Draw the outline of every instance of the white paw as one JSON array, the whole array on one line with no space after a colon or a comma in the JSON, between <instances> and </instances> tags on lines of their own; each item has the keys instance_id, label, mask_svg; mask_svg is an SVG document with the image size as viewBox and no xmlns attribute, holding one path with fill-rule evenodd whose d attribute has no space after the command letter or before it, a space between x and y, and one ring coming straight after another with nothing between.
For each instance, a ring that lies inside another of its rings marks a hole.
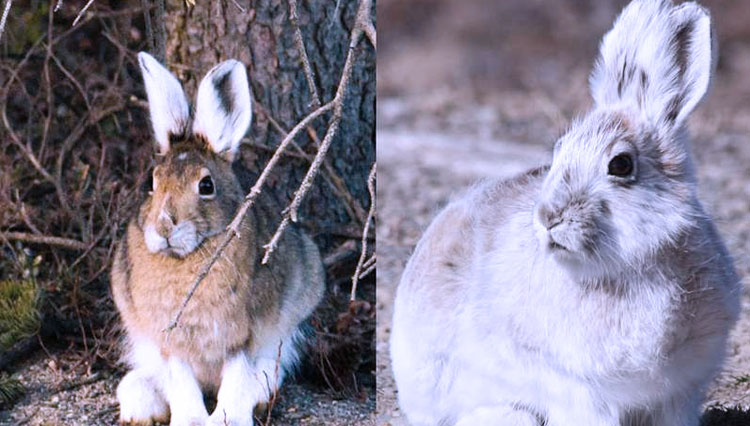
<instances>
[{"instance_id":1,"label":"white paw","mask_svg":"<svg viewBox=\"0 0 750 426\"><path fill-rule=\"evenodd\" d=\"M481 407L460 417L456 423L456 426L468 426L491 425L497 424L498 419L502 419L503 425L514 426L539 426L540 422L533 414L523 411L513 409L509 407Z\"/></svg>"},{"instance_id":2,"label":"white paw","mask_svg":"<svg viewBox=\"0 0 750 426\"><path fill-rule=\"evenodd\" d=\"M248 413L247 416L238 416L237 413L229 413L224 409L220 407L217 407L205 423L206 426L253 426L252 412Z\"/></svg>"},{"instance_id":3,"label":"white paw","mask_svg":"<svg viewBox=\"0 0 750 426\"><path fill-rule=\"evenodd\" d=\"M143 424L149 424L153 421L166 422L169 417L169 410L166 401L156 388L150 378L142 374L138 370L127 373L118 386L116 392L120 407L120 422L124 423Z\"/></svg>"},{"instance_id":4,"label":"white paw","mask_svg":"<svg viewBox=\"0 0 750 426\"><path fill-rule=\"evenodd\" d=\"M206 417L202 416L198 416L192 415L194 416L173 416L170 422L170 426L204 426L206 422Z\"/></svg>"}]
</instances>

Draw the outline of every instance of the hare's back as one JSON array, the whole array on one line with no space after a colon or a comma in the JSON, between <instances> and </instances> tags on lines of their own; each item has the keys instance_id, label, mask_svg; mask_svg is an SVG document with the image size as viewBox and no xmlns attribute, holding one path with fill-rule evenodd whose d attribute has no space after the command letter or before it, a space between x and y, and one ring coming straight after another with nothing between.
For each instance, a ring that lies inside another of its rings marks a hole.
<instances>
[{"instance_id":1,"label":"hare's back","mask_svg":"<svg viewBox=\"0 0 750 426\"><path fill-rule=\"evenodd\" d=\"M415 299L408 302L413 306L428 304L425 308L444 311L457 308L472 280L473 270L484 253L491 249L494 237L499 232L512 232L511 218L529 213L548 167L541 167L510 179L482 181L471 188L465 194L442 210L424 233L406 267L399 286L399 299L410 299L413 294Z\"/></svg>"}]
</instances>

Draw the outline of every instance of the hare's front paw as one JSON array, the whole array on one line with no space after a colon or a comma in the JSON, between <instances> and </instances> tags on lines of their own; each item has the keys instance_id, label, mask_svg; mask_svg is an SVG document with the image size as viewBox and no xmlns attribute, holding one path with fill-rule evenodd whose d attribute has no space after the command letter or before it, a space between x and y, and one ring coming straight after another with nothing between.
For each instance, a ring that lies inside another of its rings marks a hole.
<instances>
[{"instance_id":1,"label":"hare's front paw","mask_svg":"<svg viewBox=\"0 0 750 426\"><path fill-rule=\"evenodd\" d=\"M226 410L215 410L205 423L205 426L253 426L253 420L251 415L242 418L232 417L226 413Z\"/></svg>"},{"instance_id":2,"label":"hare's front paw","mask_svg":"<svg viewBox=\"0 0 750 426\"><path fill-rule=\"evenodd\" d=\"M134 370L124 376L117 388L117 396L120 406L120 424L143 425L149 425L155 422L166 422L169 417L169 410L166 401L156 388L153 383L152 379L138 370Z\"/></svg>"},{"instance_id":3,"label":"hare's front paw","mask_svg":"<svg viewBox=\"0 0 750 426\"><path fill-rule=\"evenodd\" d=\"M480 407L472 411L461 416L457 419L456 426L468 426L481 425L498 424L498 419L502 419L500 425L515 426L539 426L543 424L537 416L529 412L516 409L509 407L502 406L500 407Z\"/></svg>"}]
</instances>

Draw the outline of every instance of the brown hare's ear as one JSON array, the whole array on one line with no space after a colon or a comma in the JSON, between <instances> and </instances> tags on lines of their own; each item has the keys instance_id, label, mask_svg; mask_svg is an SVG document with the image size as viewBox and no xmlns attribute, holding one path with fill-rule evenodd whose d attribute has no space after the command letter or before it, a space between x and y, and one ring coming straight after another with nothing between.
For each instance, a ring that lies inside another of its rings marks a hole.
<instances>
[{"instance_id":1,"label":"brown hare's ear","mask_svg":"<svg viewBox=\"0 0 750 426\"><path fill-rule=\"evenodd\" d=\"M713 70L714 47L712 37L711 20L707 10L690 1L674 7L670 0L634 0L624 9L611 30L603 39L600 48L600 55L590 79L592 94L597 105L607 107L625 105L637 108L654 125L667 130L678 128L706 93Z\"/></svg>"},{"instance_id":2,"label":"brown hare's ear","mask_svg":"<svg viewBox=\"0 0 750 426\"><path fill-rule=\"evenodd\" d=\"M182 135L186 133L190 117L188 104L181 85L177 79L153 57L145 52L139 52L138 58L144 81L149 103L149 107L154 136L159 146L161 154L166 154L170 147L170 135Z\"/></svg>"},{"instance_id":3,"label":"brown hare's ear","mask_svg":"<svg viewBox=\"0 0 750 426\"><path fill-rule=\"evenodd\" d=\"M247 131L251 121L252 113L251 99L245 65L235 60L227 60L211 69L201 82L198 89L196 111L193 129L193 133L202 135L206 138L214 152L223 156L230 162L234 160L242 138Z\"/></svg>"}]
</instances>

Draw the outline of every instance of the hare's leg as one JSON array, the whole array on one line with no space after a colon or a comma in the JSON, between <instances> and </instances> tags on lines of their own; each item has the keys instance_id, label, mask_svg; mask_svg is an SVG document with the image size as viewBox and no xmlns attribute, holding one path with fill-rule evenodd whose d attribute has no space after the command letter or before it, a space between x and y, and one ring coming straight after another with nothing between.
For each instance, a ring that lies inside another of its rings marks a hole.
<instances>
[{"instance_id":1,"label":"hare's leg","mask_svg":"<svg viewBox=\"0 0 750 426\"><path fill-rule=\"evenodd\" d=\"M244 426L253 424L253 409L257 404L267 402L272 394L276 391L282 382L286 370L290 369L299 357L293 335L284 340L282 344L276 343L265 346L255 355L251 357L246 351L240 351L226 360L222 370L222 379L217 398L217 405L208 422L211 425L221 425Z\"/></svg>"},{"instance_id":2,"label":"hare's leg","mask_svg":"<svg viewBox=\"0 0 750 426\"><path fill-rule=\"evenodd\" d=\"M166 371L163 377L163 382L164 392L170 408L171 414L170 426L184 426L203 425L208 416L203 400L202 392L191 368L187 363L175 357L171 357L166 364Z\"/></svg>"},{"instance_id":3,"label":"hare's leg","mask_svg":"<svg viewBox=\"0 0 750 426\"><path fill-rule=\"evenodd\" d=\"M693 395L682 395L673 398L659 405L652 413L651 417L654 418L653 425L696 426L699 424L700 416L700 406L701 394L695 394Z\"/></svg>"},{"instance_id":4,"label":"hare's leg","mask_svg":"<svg viewBox=\"0 0 750 426\"><path fill-rule=\"evenodd\" d=\"M150 424L154 421L166 422L169 417L169 409L166 401L160 389L161 377L165 364L156 346L147 342L135 342L129 357L134 369L126 374L118 386L116 392L118 401L120 405L120 422L130 424Z\"/></svg>"},{"instance_id":5,"label":"hare's leg","mask_svg":"<svg viewBox=\"0 0 750 426\"><path fill-rule=\"evenodd\" d=\"M544 423L535 415L527 411L516 409L511 406L498 406L494 407L479 407L467 413L460 415L455 425L460 426L489 425L518 426L540 426Z\"/></svg>"},{"instance_id":6,"label":"hare's leg","mask_svg":"<svg viewBox=\"0 0 750 426\"><path fill-rule=\"evenodd\" d=\"M564 426L568 425L587 426L620 426L620 419L625 413L622 408L608 401L601 399L597 393L588 386L571 380L561 380L549 383L560 392L547 402L547 426Z\"/></svg>"}]
</instances>

